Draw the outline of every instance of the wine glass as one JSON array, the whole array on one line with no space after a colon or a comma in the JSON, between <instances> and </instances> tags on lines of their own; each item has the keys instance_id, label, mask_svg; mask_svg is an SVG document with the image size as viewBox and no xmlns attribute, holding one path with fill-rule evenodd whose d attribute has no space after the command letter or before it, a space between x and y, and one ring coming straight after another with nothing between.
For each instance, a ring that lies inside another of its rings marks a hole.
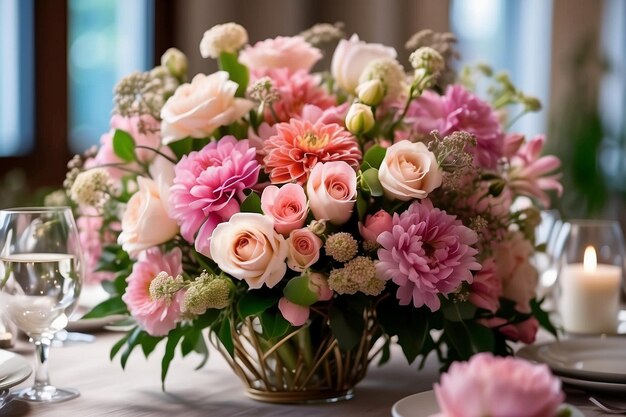
<instances>
[{"instance_id":1,"label":"wine glass","mask_svg":"<svg viewBox=\"0 0 626 417\"><path fill-rule=\"evenodd\" d=\"M0 210L0 306L8 317L17 327L28 335L35 346L35 378L33 386L14 392L14 398L35 402L55 402L68 400L79 396L76 389L58 388L50 384L48 373L48 357L51 340L56 332L66 327L68 320L76 305L81 288L83 269L82 255L76 226L71 210L66 207L37 207Z\"/></svg>"}]
</instances>

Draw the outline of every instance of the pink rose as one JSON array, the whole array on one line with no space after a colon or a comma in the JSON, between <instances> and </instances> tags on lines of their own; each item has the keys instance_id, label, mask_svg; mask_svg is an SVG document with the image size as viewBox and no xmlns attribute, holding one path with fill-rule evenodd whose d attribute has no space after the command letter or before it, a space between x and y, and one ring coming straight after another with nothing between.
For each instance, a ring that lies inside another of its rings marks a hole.
<instances>
[{"instance_id":1,"label":"pink rose","mask_svg":"<svg viewBox=\"0 0 626 417\"><path fill-rule=\"evenodd\" d=\"M274 227L277 232L287 236L291 231L302 227L306 219L307 211L307 204L305 192L301 185L292 183L284 185L280 188L273 185L266 187L263 191L261 199L261 206L264 214L270 216L274 221Z\"/></svg>"},{"instance_id":2,"label":"pink rose","mask_svg":"<svg viewBox=\"0 0 626 417\"><path fill-rule=\"evenodd\" d=\"M207 137L218 127L228 125L244 116L253 107L253 103L248 100L234 97L238 87L237 83L230 81L228 73L224 71L219 71L210 75L197 74L190 83L183 84L177 88L173 96L168 99L161 111L163 144L168 144L186 137L201 138Z\"/></svg>"},{"instance_id":3,"label":"pink rose","mask_svg":"<svg viewBox=\"0 0 626 417\"><path fill-rule=\"evenodd\" d=\"M449 371L441 376L441 381L433 386L442 413L430 417L476 417L480 416L501 417L556 417L558 408L564 400L565 396L561 389L561 381L553 376L546 365L538 365L512 357L495 357L489 353L480 353L475 355L467 362L454 362Z\"/></svg>"},{"instance_id":4,"label":"pink rose","mask_svg":"<svg viewBox=\"0 0 626 417\"><path fill-rule=\"evenodd\" d=\"M482 269L476 274L470 287L469 301L476 306L490 311L494 313L497 311L500 305L499 298L502 293L502 284L500 280L496 275L495 268L495 262L493 258L487 258L482 264Z\"/></svg>"},{"instance_id":5,"label":"pink rose","mask_svg":"<svg viewBox=\"0 0 626 417\"><path fill-rule=\"evenodd\" d=\"M385 196L390 199L397 199L403 201L407 201L415 198L420 199L427 197L429 193L441 185L442 181L442 172L433 153L428 150L425 144L421 142L413 143L407 140L402 140L389 147L379 169L378 176L384 191Z\"/></svg>"},{"instance_id":6,"label":"pink rose","mask_svg":"<svg viewBox=\"0 0 626 417\"><path fill-rule=\"evenodd\" d=\"M334 52L331 63L331 73L338 86L350 94L354 92L359 83L359 79L366 66L373 60L384 58L396 59L397 53L394 48L375 43L367 43L359 40L359 36L355 34L348 40L344 39L340 40Z\"/></svg>"},{"instance_id":7,"label":"pink rose","mask_svg":"<svg viewBox=\"0 0 626 417\"><path fill-rule=\"evenodd\" d=\"M355 170L348 163L341 161L334 161L325 163L317 163L311 172L307 184L307 192L309 199L309 204L316 220L327 220L336 225L340 225L348 221L351 216L356 199L356 192L357 182Z\"/></svg>"},{"instance_id":8,"label":"pink rose","mask_svg":"<svg viewBox=\"0 0 626 417\"><path fill-rule=\"evenodd\" d=\"M210 252L213 259L221 270L238 279L242 279L246 281L250 289L258 289L264 284L271 288L277 284L284 276L287 268L284 260L287 256L288 246L284 238L274 230L274 224L269 217L256 213L236 213L226 222L218 224L213 231L210 243Z\"/></svg>"},{"instance_id":9,"label":"pink rose","mask_svg":"<svg viewBox=\"0 0 626 417\"><path fill-rule=\"evenodd\" d=\"M161 198L158 186L153 180L143 177L137 177L139 189L128 202L122 218L122 231L118 238L118 242L124 250L133 256L138 252L165 242L171 239L177 234L179 229L176 221L169 217L165 203Z\"/></svg>"},{"instance_id":10,"label":"pink rose","mask_svg":"<svg viewBox=\"0 0 626 417\"><path fill-rule=\"evenodd\" d=\"M297 304L290 301L286 297L281 297L278 304L279 310L285 319L290 322L291 325L296 326L300 326L304 324L308 319L310 312L309 306L302 306Z\"/></svg>"},{"instance_id":11,"label":"pink rose","mask_svg":"<svg viewBox=\"0 0 626 417\"><path fill-rule=\"evenodd\" d=\"M384 210L381 210L372 215L367 215L365 219L365 225L359 223L359 231L364 240L374 242L376 242L379 235L384 232L391 231L393 224L392 216Z\"/></svg>"},{"instance_id":12,"label":"pink rose","mask_svg":"<svg viewBox=\"0 0 626 417\"><path fill-rule=\"evenodd\" d=\"M528 344L534 343L539 326L538 320L534 317L532 317L520 323L511 324L504 326L499 329L501 333L502 333L506 336L511 340L515 342L519 341L523 343Z\"/></svg>"},{"instance_id":13,"label":"pink rose","mask_svg":"<svg viewBox=\"0 0 626 417\"><path fill-rule=\"evenodd\" d=\"M529 259L533 252L533 245L519 232L511 232L507 240L502 241L495 245L494 250L494 256L496 263L496 273L502 284L504 297L516 302L516 309L521 312L528 313L531 311L530 304L530 300L535 297L538 280L538 274L536 269L530 264Z\"/></svg>"},{"instance_id":14,"label":"pink rose","mask_svg":"<svg viewBox=\"0 0 626 417\"><path fill-rule=\"evenodd\" d=\"M300 36L288 37L279 36L275 38L257 42L254 46L246 46L240 53L239 58L240 62L252 69L257 70L261 70L275 68L287 68L291 71L303 70L310 71L314 64L322 58L322 54L320 50L314 47L307 42Z\"/></svg>"},{"instance_id":15,"label":"pink rose","mask_svg":"<svg viewBox=\"0 0 626 417\"><path fill-rule=\"evenodd\" d=\"M287 264L289 268L295 271L301 272L312 265L319 260L320 254L320 250L323 245L323 243L320 238L307 228L292 230L287 241L289 247Z\"/></svg>"},{"instance_id":16,"label":"pink rose","mask_svg":"<svg viewBox=\"0 0 626 417\"><path fill-rule=\"evenodd\" d=\"M152 248L140 253L137 262L133 263L132 273L127 277L128 286L122 298L134 319L152 336L165 336L181 320L181 304L184 292L180 291L170 300L162 299L153 301L149 289L152 281L160 272L165 272L170 276L175 277L183 272L182 267L182 254L180 248L175 248L167 254L161 252L159 248Z\"/></svg>"}]
</instances>

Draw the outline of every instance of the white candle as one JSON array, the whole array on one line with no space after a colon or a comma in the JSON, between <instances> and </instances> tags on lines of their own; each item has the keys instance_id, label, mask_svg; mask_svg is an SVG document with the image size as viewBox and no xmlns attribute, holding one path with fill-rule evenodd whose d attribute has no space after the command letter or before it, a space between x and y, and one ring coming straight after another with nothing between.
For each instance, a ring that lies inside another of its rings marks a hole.
<instances>
[{"instance_id":1,"label":"white candle","mask_svg":"<svg viewBox=\"0 0 626 417\"><path fill-rule=\"evenodd\" d=\"M563 267L560 279L561 289L560 310L565 330L574 333L615 333L617 328L617 322L621 289L622 270L619 266L604 264L597 265L596 254L594 247L586 247L583 264L568 264Z\"/></svg>"}]
</instances>

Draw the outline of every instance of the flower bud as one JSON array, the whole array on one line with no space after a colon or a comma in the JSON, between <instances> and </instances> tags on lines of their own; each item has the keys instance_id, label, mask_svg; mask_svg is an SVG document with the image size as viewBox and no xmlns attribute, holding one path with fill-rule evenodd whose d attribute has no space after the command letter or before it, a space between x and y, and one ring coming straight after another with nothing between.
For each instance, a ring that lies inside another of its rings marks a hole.
<instances>
[{"instance_id":1,"label":"flower bud","mask_svg":"<svg viewBox=\"0 0 626 417\"><path fill-rule=\"evenodd\" d=\"M323 236L326 230L326 220L312 220L308 226L306 227L318 236Z\"/></svg>"},{"instance_id":2,"label":"flower bud","mask_svg":"<svg viewBox=\"0 0 626 417\"><path fill-rule=\"evenodd\" d=\"M409 59L413 68L417 70L423 69L430 75L438 76L445 68L445 61L439 52L432 48L428 47L420 47L410 55Z\"/></svg>"},{"instance_id":3,"label":"flower bud","mask_svg":"<svg viewBox=\"0 0 626 417\"><path fill-rule=\"evenodd\" d=\"M372 79L361 83L357 86L356 91L358 97L361 102L369 106L375 106L381 102L384 97L385 93L385 89L383 84L380 79Z\"/></svg>"},{"instance_id":4,"label":"flower bud","mask_svg":"<svg viewBox=\"0 0 626 417\"><path fill-rule=\"evenodd\" d=\"M231 53L235 53L248 42L248 34L245 28L240 25L231 22L231 23L220 24L213 27L204 33L203 37L200 44L200 51L203 58L218 58L222 52Z\"/></svg>"},{"instance_id":5,"label":"flower bud","mask_svg":"<svg viewBox=\"0 0 626 417\"><path fill-rule=\"evenodd\" d=\"M186 75L188 67L187 57L181 51L176 48L170 48L161 56L161 65L167 69L171 75L179 79L184 79Z\"/></svg>"},{"instance_id":6,"label":"flower bud","mask_svg":"<svg viewBox=\"0 0 626 417\"><path fill-rule=\"evenodd\" d=\"M346 117L345 122L346 128L352 133L356 135L366 133L374 127L375 121L373 113L370 107L361 103L353 103L350 108Z\"/></svg>"}]
</instances>

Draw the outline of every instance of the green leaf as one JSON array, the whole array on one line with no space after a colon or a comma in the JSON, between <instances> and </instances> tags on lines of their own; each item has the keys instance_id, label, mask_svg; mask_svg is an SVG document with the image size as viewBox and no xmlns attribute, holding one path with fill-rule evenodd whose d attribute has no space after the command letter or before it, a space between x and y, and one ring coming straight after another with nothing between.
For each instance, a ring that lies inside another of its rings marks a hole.
<instances>
[{"instance_id":1,"label":"green leaf","mask_svg":"<svg viewBox=\"0 0 626 417\"><path fill-rule=\"evenodd\" d=\"M135 160L135 142L131 135L125 131L116 128L113 138L113 149L115 154L122 160L127 162L131 162Z\"/></svg>"},{"instance_id":2,"label":"green leaf","mask_svg":"<svg viewBox=\"0 0 626 417\"><path fill-rule=\"evenodd\" d=\"M217 333L217 335L223 346L230 355L232 357L234 357L234 344L232 338L231 328L230 325L230 321L228 318L224 318Z\"/></svg>"},{"instance_id":3,"label":"green leaf","mask_svg":"<svg viewBox=\"0 0 626 417\"><path fill-rule=\"evenodd\" d=\"M244 97L249 81L249 71L246 66L239 63L237 54L235 53L221 52L218 61L218 65L219 69L228 72L230 80L235 82L239 85L235 96Z\"/></svg>"},{"instance_id":4,"label":"green leaf","mask_svg":"<svg viewBox=\"0 0 626 417\"><path fill-rule=\"evenodd\" d=\"M208 327L213 325L218 318L221 310L213 309L209 309L202 315L197 317L194 321L194 327L200 329L204 329Z\"/></svg>"},{"instance_id":5,"label":"green leaf","mask_svg":"<svg viewBox=\"0 0 626 417\"><path fill-rule=\"evenodd\" d=\"M209 356L209 351L206 343L201 333L200 332L200 336L195 346L194 347L194 351L202 355L202 359L198 366L195 369L197 370L201 368L205 365L208 360Z\"/></svg>"},{"instance_id":6,"label":"green leaf","mask_svg":"<svg viewBox=\"0 0 626 417\"><path fill-rule=\"evenodd\" d=\"M356 204L357 208L357 212L359 220L363 220L367 212L368 204L368 197L364 196L362 192L357 193L357 199Z\"/></svg>"},{"instance_id":7,"label":"green leaf","mask_svg":"<svg viewBox=\"0 0 626 417\"><path fill-rule=\"evenodd\" d=\"M538 302L535 298L530 303L533 315L536 317L539 323L542 327L548 331L558 339L558 332L556 328L551 321L548 313L541 308L542 302Z\"/></svg>"},{"instance_id":8,"label":"green leaf","mask_svg":"<svg viewBox=\"0 0 626 417\"><path fill-rule=\"evenodd\" d=\"M167 341L164 355L162 359L161 368L161 374L162 390L165 391L165 381L169 368L171 362L174 356L176 347L180 340L183 335L183 332L179 326L175 330L170 331L167 337Z\"/></svg>"},{"instance_id":9,"label":"green leaf","mask_svg":"<svg viewBox=\"0 0 626 417\"><path fill-rule=\"evenodd\" d=\"M188 355L189 353L193 351L197 343L199 338L201 338L201 334L200 330L194 328L190 328L185 334L182 341L181 346L181 353L183 357Z\"/></svg>"},{"instance_id":10,"label":"green leaf","mask_svg":"<svg viewBox=\"0 0 626 417\"><path fill-rule=\"evenodd\" d=\"M128 314L128 310L126 305L120 297L115 297L104 301L96 306L90 311L80 319L89 319L106 317L115 314Z\"/></svg>"},{"instance_id":11,"label":"green leaf","mask_svg":"<svg viewBox=\"0 0 626 417\"><path fill-rule=\"evenodd\" d=\"M290 301L301 306L309 306L317 302L319 298L318 293L312 289L309 276L307 275L302 275L290 279L283 290L283 295Z\"/></svg>"},{"instance_id":12,"label":"green leaf","mask_svg":"<svg viewBox=\"0 0 626 417\"><path fill-rule=\"evenodd\" d=\"M329 321L332 332L338 342L340 349L347 352L357 346L361 338L365 325L362 313L353 309L342 303L334 303L329 310Z\"/></svg>"},{"instance_id":13,"label":"green leaf","mask_svg":"<svg viewBox=\"0 0 626 417\"><path fill-rule=\"evenodd\" d=\"M378 364L380 366L386 363L390 360L391 355L390 348L390 341L386 340L382 348L382 353L379 361Z\"/></svg>"},{"instance_id":14,"label":"green leaf","mask_svg":"<svg viewBox=\"0 0 626 417\"><path fill-rule=\"evenodd\" d=\"M140 341L144 333L140 327L135 327L130 333L129 337L126 342L127 347L125 351L121 354L121 363L122 369L125 369L126 364L129 357L132 352L140 343Z\"/></svg>"},{"instance_id":15,"label":"green leaf","mask_svg":"<svg viewBox=\"0 0 626 417\"><path fill-rule=\"evenodd\" d=\"M262 313L260 317L264 335L266 339L277 339L285 335L292 325L286 320L282 316L279 312L271 312L266 310Z\"/></svg>"},{"instance_id":16,"label":"green leaf","mask_svg":"<svg viewBox=\"0 0 626 417\"><path fill-rule=\"evenodd\" d=\"M369 168L362 173L362 180L366 188L370 195L374 197L379 197L383 195L383 188L378 177L378 169L374 168Z\"/></svg>"},{"instance_id":17,"label":"green leaf","mask_svg":"<svg viewBox=\"0 0 626 417\"><path fill-rule=\"evenodd\" d=\"M379 145L375 145L368 149L368 150L365 154L363 159L363 163L360 168L364 171L370 168L374 168L378 169L381 165L384 158L386 154L386 149Z\"/></svg>"},{"instance_id":18,"label":"green leaf","mask_svg":"<svg viewBox=\"0 0 626 417\"><path fill-rule=\"evenodd\" d=\"M241 212L256 213L263 214L261 206L261 200L259 196L256 192L252 191L250 193L241 204L240 209Z\"/></svg>"},{"instance_id":19,"label":"green leaf","mask_svg":"<svg viewBox=\"0 0 626 417\"><path fill-rule=\"evenodd\" d=\"M126 335L113 345L110 352L110 360L113 360L121 348L126 342L135 328L134 328L126 334Z\"/></svg>"},{"instance_id":20,"label":"green leaf","mask_svg":"<svg viewBox=\"0 0 626 417\"><path fill-rule=\"evenodd\" d=\"M248 316L259 315L269 308L277 303L278 299L275 295L264 294L257 291L247 291L241 298L238 303L237 307L239 315L242 319L248 317Z\"/></svg>"},{"instance_id":21,"label":"green leaf","mask_svg":"<svg viewBox=\"0 0 626 417\"><path fill-rule=\"evenodd\" d=\"M469 302L464 302L458 303L450 302L448 303L443 303L442 308L441 308L445 319L453 321L464 321L469 320L474 318L476 313L477 309L474 305Z\"/></svg>"},{"instance_id":22,"label":"green leaf","mask_svg":"<svg viewBox=\"0 0 626 417\"><path fill-rule=\"evenodd\" d=\"M467 360L474 354L481 352L493 352L495 345L495 338L491 329L476 323L468 322L460 322L446 321L444 324L444 330L445 334L461 360Z\"/></svg>"},{"instance_id":23,"label":"green leaf","mask_svg":"<svg viewBox=\"0 0 626 417\"><path fill-rule=\"evenodd\" d=\"M141 340L141 346L145 357L148 358L153 351L161 340L163 340L163 337L155 337L150 335L146 333L143 336Z\"/></svg>"},{"instance_id":24,"label":"green leaf","mask_svg":"<svg viewBox=\"0 0 626 417\"><path fill-rule=\"evenodd\" d=\"M178 160L183 156L188 154L193 151L194 143L197 139L192 138L188 137L183 139L172 142L168 144L169 148L173 151Z\"/></svg>"}]
</instances>

